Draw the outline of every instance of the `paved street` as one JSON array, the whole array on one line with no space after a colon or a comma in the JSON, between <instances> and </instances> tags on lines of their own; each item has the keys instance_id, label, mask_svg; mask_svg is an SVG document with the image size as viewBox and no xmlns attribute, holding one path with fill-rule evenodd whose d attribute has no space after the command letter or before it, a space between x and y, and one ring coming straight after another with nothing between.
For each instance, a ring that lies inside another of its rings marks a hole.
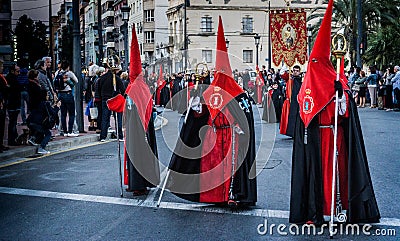
<instances>
[{"instance_id":1,"label":"paved street","mask_svg":"<svg viewBox=\"0 0 400 241\"><path fill-rule=\"evenodd\" d=\"M167 192L164 195L160 208L156 209L156 203L160 194L160 188L153 189L147 197L133 197L131 193L124 192L124 198L120 197L118 175L117 142L89 143L83 146L56 152L44 157L15 160L15 165L5 166L0 162L0 231L0 240L197 240L264 240L272 238L286 240L311 239L324 240L328 238L327 232L316 237L281 235L277 234L277 226L281 224L289 226L288 219L290 185L292 140L276 133L278 126L260 120L259 113L255 112L255 118L257 137L258 198L257 207L250 209L233 211L211 205L191 203L178 198ZM387 112L367 108L359 109L369 161L370 170L382 218L381 224L372 226L371 236L361 235L337 235L334 239L365 240L399 240L394 237L372 235L379 231L389 232L396 231L397 238L400 234L400 204L398 200L400 163L400 148L397 143L400 143L399 112ZM161 164L167 165L176 139L180 115L167 109L162 115L168 119L168 124L156 133ZM271 228L271 224L275 224L272 236L269 231L263 236L264 227ZM165 168L162 173L165 177Z\"/></svg>"}]
</instances>

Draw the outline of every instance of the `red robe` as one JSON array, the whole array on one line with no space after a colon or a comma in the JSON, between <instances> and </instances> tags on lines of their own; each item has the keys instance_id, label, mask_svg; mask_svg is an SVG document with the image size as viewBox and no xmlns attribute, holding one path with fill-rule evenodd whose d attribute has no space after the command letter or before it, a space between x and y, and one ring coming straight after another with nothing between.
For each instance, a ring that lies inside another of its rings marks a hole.
<instances>
[{"instance_id":1,"label":"red robe","mask_svg":"<svg viewBox=\"0 0 400 241\"><path fill-rule=\"evenodd\" d=\"M257 76L256 80L256 84L257 98L256 102L257 104L261 104L262 102L262 87L264 86L263 79L260 78L262 77Z\"/></svg>"},{"instance_id":2,"label":"red robe","mask_svg":"<svg viewBox=\"0 0 400 241\"><path fill-rule=\"evenodd\" d=\"M286 82L286 97L284 101L282 109L282 113L280 123L280 134L281 134L285 135L287 131L288 121L290 109L290 101L292 93L293 80L292 79L288 79Z\"/></svg>"},{"instance_id":3,"label":"red robe","mask_svg":"<svg viewBox=\"0 0 400 241\"><path fill-rule=\"evenodd\" d=\"M200 202L212 203L227 202L229 198L229 191L232 166L232 144L231 139L232 133L231 123L233 123L233 118L228 109L223 110L225 111L219 113L214 122L215 132L213 128L209 128L205 136L205 140L209 140L204 143L202 151L203 156L200 167L201 172L200 181L201 192L200 197ZM237 165L238 141L235 142L235 168ZM213 126L212 120L208 119L208 126ZM235 139L238 140L237 133Z\"/></svg>"},{"instance_id":4,"label":"red robe","mask_svg":"<svg viewBox=\"0 0 400 241\"><path fill-rule=\"evenodd\" d=\"M334 134L332 128L320 128L321 150L323 189L324 192L323 197L323 211L324 215L330 215L331 211L332 176L333 152ZM348 117L348 111L347 111L342 115L338 115L337 147L338 155L337 159L339 174L339 181L341 200L343 207L343 209L348 210L348 174L347 170L348 162L348 156L343 127L340 124L343 119ZM319 115L319 126L334 126L335 114L335 102L331 101ZM346 105L348 109L348 98L347 93L344 93L347 102ZM335 201L336 199L336 191L335 193Z\"/></svg>"}]
</instances>

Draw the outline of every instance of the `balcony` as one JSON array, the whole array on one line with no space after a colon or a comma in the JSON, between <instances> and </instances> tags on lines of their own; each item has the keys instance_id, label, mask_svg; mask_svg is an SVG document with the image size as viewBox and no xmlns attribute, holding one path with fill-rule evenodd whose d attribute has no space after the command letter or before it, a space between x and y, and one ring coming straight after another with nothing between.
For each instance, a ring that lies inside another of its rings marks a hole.
<instances>
[{"instance_id":1,"label":"balcony","mask_svg":"<svg viewBox=\"0 0 400 241\"><path fill-rule=\"evenodd\" d=\"M115 43L113 42L107 42L106 47L109 48L115 48Z\"/></svg>"},{"instance_id":2,"label":"balcony","mask_svg":"<svg viewBox=\"0 0 400 241\"><path fill-rule=\"evenodd\" d=\"M154 52L155 47L154 43L143 43L143 51L146 52Z\"/></svg>"},{"instance_id":3,"label":"balcony","mask_svg":"<svg viewBox=\"0 0 400 241\"><path fill-rule=\"evenodd\" d=\"M108 17L114 17L114 11L110 9L107 10L107 11L102 14L101 19L104 19Z\"/></svg>"}]
</instances>

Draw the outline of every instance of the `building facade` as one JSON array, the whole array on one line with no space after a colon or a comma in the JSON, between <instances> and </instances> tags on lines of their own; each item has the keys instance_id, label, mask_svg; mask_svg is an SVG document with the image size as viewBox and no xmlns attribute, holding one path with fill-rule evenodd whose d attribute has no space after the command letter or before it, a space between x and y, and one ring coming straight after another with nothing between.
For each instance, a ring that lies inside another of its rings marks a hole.
<instances>
[{"instance_id":1,"label":"building facade","mask_svg":"<svg viewBox=\"0 0 400 241\"><path fill-rule=\"evenodd\" d=\"M10 62L14 60L12 42L12 29L11 27L12 23L11 19L12 15L11 8L11 0L2 0L0 4L0 59L3 60L5 65Z\"/></svg>"},{"instance_id":2,"label":"building facade","mask_svg":"<svg viewBox=\"0 0 400 241\"><path fill-rule=\"evenodd\" d=\"M270 5L270 10L277 10L291 8L303 8L308 12L317 7L326 6L327 1L319 0L278 0L274 1L260 0L250 0L246 1L236 0L215 0L211 1L197 0L170 0L167 15L169 23L169 48L172 61L172 68L175 72L182 71L186 68L193 69L197 63L204 62L211 68L215 65L216 36L218 24L218 17L221 16L223 21L225 36L229 43L228 51L230 58L232 68L241 70L246 69L255 69L256 57L256 49L254 36L257 34L261 37L258 49L259 65L264 65L268 66L269 30L269 3ZM184 20L186 15L186 23Z\"/></svg>"},{"instance_id":3,"label":"building facade","mask_svg":"<svg viewBox=\"0 0 400 241\"><path fill-rule=\"evenodd\" d=\"M98 29L97 6L97 0L90 0L88 4L84 9L84 19L85 17L83 33L85 37L84 40L84 50L83 48L85 59L85 65L89 66L89 62L98 63L98 56L99 52L98 41Z\"/></svg>"}]
</instances>

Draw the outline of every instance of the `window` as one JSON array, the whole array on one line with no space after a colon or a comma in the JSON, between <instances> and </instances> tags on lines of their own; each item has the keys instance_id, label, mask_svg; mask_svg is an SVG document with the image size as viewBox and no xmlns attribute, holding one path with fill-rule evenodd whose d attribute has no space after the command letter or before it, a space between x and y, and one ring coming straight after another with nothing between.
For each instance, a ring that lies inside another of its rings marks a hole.
<instances>
[{"instance_id":1,"label":"window","mask_svg":"<svg viewBox=\"0 0 400 241\"><path fill-rule=\"evenodd\" d=\"M212 32L212 17L208 16L204 16L203 18L202 16L201 23L201 31L204 32Z\"/></svg>"},{"instance_id":2,"label":"window","mask_svg":"<svg viewBox=\"0 0 400 241\"><path fill-rule=\"evenodd\" d=\"M253 50L243 50L243 62L246 63L253 63Z\"/></svg>"},{"instance_id":3,"label":"window","mask_svg":"<svg viewBox=\"0 0 400 241\"><path fill-rule=\"evenodd\" d=\"M212 61L212 50L202 50L202 60L206 62L207 63L211 63Z\"/></svg>"},{"instance_id":4,"label":"window","mask_svg":"<svg viewBox=\"0 0 400 241\"><path fill-rule=\"evenodd\" d=\"M253 18L248 16L247 16L242 19L242 23L243 33L253 33Z\"/></svg>"},{"instance_id":5,"label":"window","mask_svg":"<svg viewBox=\"0 0 400 241\"><path fill-rule=\"evenodd\" d=\"M152 10L145 10L145 22L154 22L154 9L150 9Z\"/></svg>"},{"instance_id":6,"label":"window","mask_svg":"<svg viewBox=\"0 0 400 241\"><path fill-rule=\"evenodd\" d=\"M145 36L145 43L154 43L154 31L146 31L144 32Z\"/></svg>"}]
</instances>

